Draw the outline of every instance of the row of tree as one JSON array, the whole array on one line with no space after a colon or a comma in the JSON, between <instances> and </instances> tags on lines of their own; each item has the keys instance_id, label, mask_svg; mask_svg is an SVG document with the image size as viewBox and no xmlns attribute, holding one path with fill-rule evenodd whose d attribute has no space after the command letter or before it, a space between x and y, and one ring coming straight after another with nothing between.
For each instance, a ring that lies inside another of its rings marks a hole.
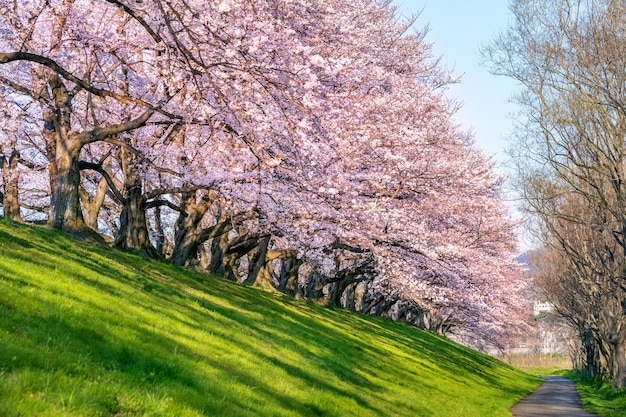
<instances>
[{"instance_id":1,"label":"row of tree","mask_svg":"<svg viewBox=\"0 0 626 417\"><path fill-rule=\"evenodd\" d=\"M3 215L15 220L43 217L51 227L78 234L107 236L120 248L143 251L178 265L190 265L239 281L369 313L389 315L441 333L453 332L469 341L501 340L502 333L518 322L522 309L520 274L512 259L515 235L499 195L502 179L493 173L492 164L474 145L473 138L452 119L458 105L446 96L446 86L454 81L433 56L422 31L412 31L414 20L401 18L390 1L248 0L0 0L0 160Z\"/></svg>"},{"instance_id":2,"label":"row of tree","mask_svg":"<svg viewBox=\"0 0 626 417\"><path fill-rule=\"evenodd\" d=\"M511 76L524 86L517 100L522 106L525 122L520 125L515 158L525 205L536 221L536 228L544 249L533 256L536 279L559 314L568 321L579 337L581 349L575 360L590 375L610 374L614 386L623 387L626 383L626 76L626 5L623 1L603 0L519 0L513 2L514 20L509 30L496 40L487 51L498 72Z\"/></svg>"}]
</instances>

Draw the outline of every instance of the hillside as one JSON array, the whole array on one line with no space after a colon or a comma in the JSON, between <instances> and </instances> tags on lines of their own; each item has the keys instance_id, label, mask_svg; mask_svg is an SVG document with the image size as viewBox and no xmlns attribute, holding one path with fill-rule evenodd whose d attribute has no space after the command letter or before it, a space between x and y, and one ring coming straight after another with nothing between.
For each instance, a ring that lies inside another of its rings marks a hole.
<instances>
[{"instance_id":1,"label":"hillside","mask_svg":"<svg viewBox=\"0 0 626 417\"><path fill-rule=\"evenodd\" d=\"M194 273L126 253L82 242L46 229L0 222L0 416L447 416L509 416L508 408L538 384L537 380L491 358L415 328L377 318L326 308Z\"/></svg>"}]
</instances>

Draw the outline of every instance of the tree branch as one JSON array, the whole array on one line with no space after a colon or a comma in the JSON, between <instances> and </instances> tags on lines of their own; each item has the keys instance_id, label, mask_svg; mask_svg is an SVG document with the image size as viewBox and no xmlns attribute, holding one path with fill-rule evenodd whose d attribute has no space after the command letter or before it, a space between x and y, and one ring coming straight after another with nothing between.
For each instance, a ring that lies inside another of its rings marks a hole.
<instances>
[{"instance_id":1,"label":"tree branch","mask_svg":"<svg viewBox=\"0 0 626 417\"><path fill-rule=\"evenodd\" d=\"M4 84L10 87L16 91L24 94L41 103L46 103L46 97L40 94L33 90L27 88L11 80L4 77L0 77L0 83Z\"/></svg>"},{"instance_id":2,"label":"tree branch","mask_svg":"<svg viewBox=\"0 0 626 417\"><path fill-rule=\"evenodd\" d=\"M88 135L84 135L84 139L80 141L85 145L94 142L101 141L110 136L114 136L121 133L137 129L137 128L142 127L153 114L154 110L147 110L142 114L136 118L124 123L115 124L100 128L95 128L90 131Z\"/></svg>"},{"instance_id":3,"label":"tree branch","mask_svg":"<svg viewBox=\"0 0 626 417\"><path fill-rule=\"evenodd\" d=\"M137 21L150 35L154 40L158 43L162 42L163 40L147 23L143 18L135 13L136 12L124 4L117 0L104 0L117 6L123 10Z\"/></svg>"},{"instance_id":4,"label":"tree branch","mask_svg":"<svg viewBox=\"0 0 626 417\"><path fill-rule=\"evenodd\" d=\"M118 189L110 175L108 173L101 165L84 161L79 161L79 169L82 170L87 170L87 169L95 171L101 174L105 179L111 191L120 204L126 199Z\"/></svg>"},{"instance_id":5,"label":"tree branch","mask_svg":"<svg viewBox=\"0 0 626 417\"><path fill-rule=\"evenodd\" d=\"M145 100L121 95L109 90L106 90L95 87L88 82L74 75L52 59L36 54L25 52L0 52L0 64L3 64L16 61L28 61L40 64L49 68L67 80L75 84L82 89L99 97L108 98L112 98L124 104L138 104L145 107L154 112L157 112L167 117L181 121L182 117L166 111L162 110L159 106L155 106Z\"/></svg>"},{"instance_id":6,"label":"tree branch","mask_svg":"<svg viewBox=\"0 0 626 417\"><path fill-rule=\"evenodd\" d=\"M175 211L182 213L183 211L179 206L167 200L161 199L156 199L158 200L153 200L147 203L146 205L146 209L151 208L166 206Z\"/></svg>"}]
</instances>

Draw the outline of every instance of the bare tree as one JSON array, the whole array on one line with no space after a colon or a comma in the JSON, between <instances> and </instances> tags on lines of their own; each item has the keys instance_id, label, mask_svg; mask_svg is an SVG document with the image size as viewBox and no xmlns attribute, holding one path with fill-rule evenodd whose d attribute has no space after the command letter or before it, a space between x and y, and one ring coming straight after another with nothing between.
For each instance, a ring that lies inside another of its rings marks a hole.
<instances>
[{"instance_id":1,"label":"bare tree","mask_svg":"<svg viewBox=\"0 0 626 417\"><path fill-rule=\"evenodd\" d=\"M544 257L543 284L560 313L575 323L584 346L599 350L588 353L587 365L603 370L604 362L615 386L625 386L626 370L623 300L626 283L626 244L624 238L626 230L626 189L624 165L626 158L624 139L626 132L626 75L623 70L626 63L626 45L624 37L626 26L626 5L622 2L607 0L513 0L511 7L514 17L510 27L482 51L495 72L516 79L523 88L515 98L523 110L523 120L519 126L513 154L519 176L519 189L528 211L537 218L539 235L551 252Z\"/></svg>"}]
</instances>

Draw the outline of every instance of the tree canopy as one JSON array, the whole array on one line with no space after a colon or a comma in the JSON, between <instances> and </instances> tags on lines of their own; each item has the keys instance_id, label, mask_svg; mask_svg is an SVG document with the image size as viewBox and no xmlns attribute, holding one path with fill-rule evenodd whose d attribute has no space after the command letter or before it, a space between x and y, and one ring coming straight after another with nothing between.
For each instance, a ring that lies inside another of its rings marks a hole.
<instances>
[{"instance_id":1,"label":"tree canopy","mask_svg":"<svg viewBox=\"0 0 626 417\"><path fill-rule=\"evenodd\" d=\"M4 215L14 219L41 218L52 227L75 233L99 233L124 249L141 250L179 265L191 265L242 282L369 313L389 315L441 333L453 333L468 343L495 342L524 315L520 274L512 258L515 252L513 225L499 194L503 179L494 173L492 162L475 145L472 136L453 119L458 104L446 95L446 86L455 81L433 56L424 31L414 29L415 19L402 19L390 1L260 0L185 1L175 0L0 0L0 96L2 203Z\"/></svg>"}]
</instances>

